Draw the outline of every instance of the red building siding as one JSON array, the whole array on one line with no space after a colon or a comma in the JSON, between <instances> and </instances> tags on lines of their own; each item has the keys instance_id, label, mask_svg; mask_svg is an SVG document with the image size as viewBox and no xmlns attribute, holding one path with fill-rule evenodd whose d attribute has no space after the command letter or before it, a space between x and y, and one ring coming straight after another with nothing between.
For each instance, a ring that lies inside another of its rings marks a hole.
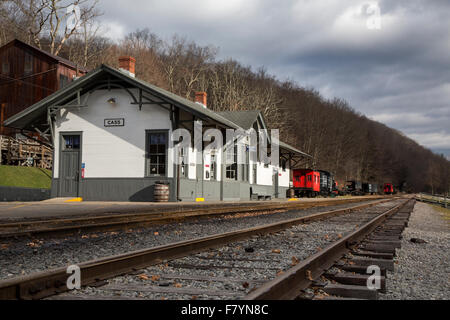
<instances>
[{"instance_id":1,"label":"red building siding","mask_svg":"<svg viewBox=\"0 0 450 320\"><path fill-rule=\"evenodd\" d=\"M3 106L3 121L27 108L51 94L60 89L60 74L67 76L67 81L71 82L74 76L85 74L85 70L77 70L77 67L62 59L48 54L37 48L28 45L18 40L15 40L0 48L0 106ZM8 128L3 128L3 134L14 134L15 130Z\"/></svg>"}]
</instances>

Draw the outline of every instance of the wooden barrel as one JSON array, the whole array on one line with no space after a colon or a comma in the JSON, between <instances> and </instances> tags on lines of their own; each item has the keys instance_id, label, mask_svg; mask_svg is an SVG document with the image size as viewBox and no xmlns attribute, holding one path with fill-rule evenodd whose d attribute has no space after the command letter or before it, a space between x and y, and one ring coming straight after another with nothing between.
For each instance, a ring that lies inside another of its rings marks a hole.
<instances>
[{"instance_id":1,"label":"wooden barrel","mask_svg":"<svg viewBox=\"0 0 450 320\"><path fill-rule=\"evenodd\" d=\"M156 183L154 189L154 201L157 202L168 202L169 200L169 194L170 194L169 190L169 186L168 184Z\"/></svg>"},{"instance_id":2,"label":"wooden barrel","mask_svg":"<svg viewBox=\"0 0 450 320\"><path fill-rule=\"evenodd\" d=\"M288 198L295 198L295 190L293 189L289 189L288 192Z\"/></svg>"}]
</instances>

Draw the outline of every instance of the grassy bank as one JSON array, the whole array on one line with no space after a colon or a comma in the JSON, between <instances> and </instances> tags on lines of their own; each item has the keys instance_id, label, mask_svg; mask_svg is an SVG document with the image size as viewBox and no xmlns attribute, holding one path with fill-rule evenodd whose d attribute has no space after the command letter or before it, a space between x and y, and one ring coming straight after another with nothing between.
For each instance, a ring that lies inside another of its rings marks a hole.
<instances>
[{"instance_id":1,"label":"grassy bank","mask_svg":"<svg viewBox=\"0 0 450 320\"><path fill-rule=\"evenodd\" d=\"M51 182L52 172L49 170L37 168L27 167L22 167L8 166L0 165L0 186L22 187L27 188L38 188L49 189L51 186Z\"/></svg>"},{"instance_id":2,"label":"grassy bank","mask_svg":"<svg viewBox=\"0 0 450 320\"><path fill-rule=\"evenodd\" d=\"M432 205L435 210L440 212L443 213L444 219L446 220L450 220L450 208L445 208L441 206L436 205Z\"/></svg>"}]
</instances>

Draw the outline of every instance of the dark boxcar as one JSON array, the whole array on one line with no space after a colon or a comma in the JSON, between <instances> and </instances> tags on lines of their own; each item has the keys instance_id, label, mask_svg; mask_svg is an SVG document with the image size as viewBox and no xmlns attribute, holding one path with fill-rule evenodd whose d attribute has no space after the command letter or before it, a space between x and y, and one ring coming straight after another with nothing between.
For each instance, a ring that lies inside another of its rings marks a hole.
<instances>
[{"instance_id":1,"label":"dark boxcar","mask_svg":"<svg viewBox=\"0 0 450 320\"><path fill-rule=\"evenodd\" d=\"M366 194L374 195L375 194L378 192L378 188L377 184L371 183L363 183L362 188L363 192Z\"/></svg>"},{"instance_id":2,"label":"dark boxcar","mask_svg":"<svg viewBox=\"0 0 450 320\"><path fill-rule=\"evenodd\" d=\"M320 177L320 194L324 196L329 196L332 194L334 185L334 176L330 173L326 171L320 170L319 169Z\"/></svg>"},{"instance_id":3,"label":"dark boxcar","mask_svg":"<svg viewBox=\"0 0 450 320\"><path fill-rule=\"evenodd\" d=\"M313 197L317 196L320 192L320 172L309 169L294 169L293 172L293 183L295 195L298 197Z\"/></svg>"},{"instance_id":4,"label":"dark boxcar","mask_svg":"<svg viewBox=\"0 0 450 320\"><path fill-rule=\"evenodd\" d=\"M362 183L359 181L347 181L345 189L347 194L356 195L362 195L364 194L362 186Z\"/></svg>"},{"instance_id":5,"label":"dark boxcar","mask_svg":"<svg viewBox=\"0 0 450 320\"><path fill-rule=\"evenodd\" d=\"M372 184L372 188L373 192L372 194L378 194L379 190L378 192L378 184Z\"/></svg>"}]
</instances>

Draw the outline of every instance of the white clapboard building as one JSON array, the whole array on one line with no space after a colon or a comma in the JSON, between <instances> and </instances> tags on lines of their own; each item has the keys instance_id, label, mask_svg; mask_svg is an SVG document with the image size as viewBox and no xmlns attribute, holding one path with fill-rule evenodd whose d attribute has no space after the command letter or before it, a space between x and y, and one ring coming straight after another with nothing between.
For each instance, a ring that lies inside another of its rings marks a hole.
<instances>
[{"instance_id":1,"label":"white clapboard building","mask_svg":"<svg viewBox=\"0 0 450 320\"><path fill-rule=\"evenodd\" d=\"M132 201L153 201L154 184L161 181L170 185L170 201L223 200L245 200L267 198L284 198L290 185L290 168L293 162L308 155L284 143L279 143L279 166L265 164L259 160L248 156L254 150L245 139L232 145L225 140L227 129L267 129L264 118L259 111L226 112L216 113L207 108L206 93L200 92L196 94L196 102L188 100L138 79L134 75L135 60L131 57L121 57L119 69L103 65L20 113L8 119L4 125L15 128L40 132L42 137L47 137L54 147L54 157L52 191L52 197L81 197L85 200ZM203 135L208 129L216 129L223 133L223 147L205 151L199 158L193 133L201 122ZM183 149L178 162L174 161L175 144L172 140L172 133L177 129L183 129L193 135L188 147ZM238 155L247 160L244 164L237 162ZM268 151L272 145L268 136ZM225 162L226 157L237 160Z\"/></svg>"}]
</instances>

